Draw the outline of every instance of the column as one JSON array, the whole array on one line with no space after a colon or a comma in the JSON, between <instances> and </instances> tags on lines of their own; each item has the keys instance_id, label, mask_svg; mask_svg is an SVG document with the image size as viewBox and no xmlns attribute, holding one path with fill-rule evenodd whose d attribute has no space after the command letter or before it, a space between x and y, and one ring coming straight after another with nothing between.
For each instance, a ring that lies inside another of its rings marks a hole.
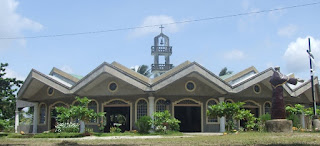
<instances>
[{"instance_id":1,"label":"column","mask_svg":"<svg viewBox=\"0 0 320 146\"><path fill-rule=\"evenodd\" d=\"M220 132L225 132L225 121L226 123L225 117L221 117L220 120ZM223 103L225 98L223 97L219 97L219 102L222 103Z\"/></svg>"},{"instance_id":2,"label":"column","mask_svg":"<svg viewBox=\"0 0 320 146\"><path fill-rule=\"evenodd\" d=\"M34 103L34 107L33 122L33 133L37 133L38 119L38 114L39 116L38 111L38 103Z\"/></svg>"},{"instance_id":3,"label":"column","mask_svg":"<svg viewBox=\"0 0 320 146\"><path fill-rule=\"evenodd\" d=\"M18 108L16 108L15 115L15 133L18 133L19 119L19 112Z\"/></svg>"},{"instance_id":4,"label":"column","mask_svg":"<svg viewBox=\"0 0 320 146\"><path fill-rule=\"evenodd\" d=\"M148 112L149 110L149 115L152 119L153 120L154 119L153 115L154 111L154 101L155 97L151 96L148 97L149 102L147 103L149 103L149 107Z\"/></svg>"},{"instance_id":5,"label":"column","mask_svg":"<svg viewBox=\"0 0 320 146\"><path fill-rule=\"evenodd\" d=\"M306 128L305 123L305 116L303 112L300 114L300 119L302 128L305 129Z\"/></svg>"}]
</instances>

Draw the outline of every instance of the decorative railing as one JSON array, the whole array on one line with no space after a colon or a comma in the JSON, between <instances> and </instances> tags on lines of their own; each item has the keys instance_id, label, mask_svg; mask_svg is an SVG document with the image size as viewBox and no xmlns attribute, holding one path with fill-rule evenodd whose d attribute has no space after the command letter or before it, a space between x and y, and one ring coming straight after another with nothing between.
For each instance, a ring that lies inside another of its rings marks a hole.
<instances>
[{"instance_id":1,"label":"decorative railing","mask_svg":"<svg viewBox=\"0 0 320 146\"><path fill-rule=\"evenodd\" d=\"M152 69L151 67L152 71L166 71L172 69L173 65L171 64L152 64Z\"/></svg>"},{"instance_id":2,"label":"decorative railing","mask_svg":"<svg viewBox=\"0 0 320 146\"><path fill-rule=\"evenodd\" d=\"M161 53L159 54L163 53L167 53L172 54L172 47L170 46L152 46L151 49L151 54L157 53Z\"/></svg>"}]
</instances>

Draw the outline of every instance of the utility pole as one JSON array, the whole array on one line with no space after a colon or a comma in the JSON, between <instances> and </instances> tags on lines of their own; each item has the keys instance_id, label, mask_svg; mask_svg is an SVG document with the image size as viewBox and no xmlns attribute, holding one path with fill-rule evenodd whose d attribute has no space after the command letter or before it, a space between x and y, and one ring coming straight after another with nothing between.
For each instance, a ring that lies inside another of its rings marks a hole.
<instances>
[{"instance_id":1,"label":"utility pole","mask_svg":"<svg viewBox=\"0 0 320 146\"><path fill-rule=\"evenodd\" d=\"M309 50L307 50L307 51L309 55L310 63L310 67L311 81L312 95L314 107L314 116L315 118L317 114L316 111L316 102L314 90L314 82L313 77L314 75L312 63L312 59L314 59L314 57L311 52L310 38L308 38Z\"/></svg>"}]
</instances>

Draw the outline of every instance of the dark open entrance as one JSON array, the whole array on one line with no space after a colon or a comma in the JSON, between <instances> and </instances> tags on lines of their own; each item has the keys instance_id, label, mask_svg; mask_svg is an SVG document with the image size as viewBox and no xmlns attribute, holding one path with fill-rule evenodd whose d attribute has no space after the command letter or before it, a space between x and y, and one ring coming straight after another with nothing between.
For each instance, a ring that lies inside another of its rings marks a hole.
<instances>
[{"instance_id":1,"label":"dark open entrance","mask_svg":"<svg viewBox=\"0 0 320 146\"><path fill-rule=\"evenodd\" d=\"M175 106L174 109L174 114L175 118L181 121L180 126L180 132L201 132L201 108L198 106Z\"/></svg>"},{"instance_id":2,"label":"dark open entrance","mask_svg":"<svg viewBox=\"0 0 320 146\"><path fill-rule=\"evenodd\" d=\"M51 119L50 129L55 129L56 124L57 126L57 122L56 118L57 120L57 115L58 115L56 110L54 109L52 110L51 111L51 117L50 121Z\"/></svg>"},{"instance_id":3,"label":"dark open entrance","mask_svg":"<svg viewBox=\"0 0 320 146\"><path fill-rule=\"evenodd\" d=\"M118 127L121 129L121 132L128 131L130 130L130 107L105 107L104 110L105 113L106 111L106 118L107 120L106 125L104 131L105 132L110 132L110 128L113 127L115 127L115 123L118 123L122 125Z\"/></svg>"},{"instance_id":4,"label":"dark open entrance","mask_svg":"<svg viewBox=\"0 0 320 146\"><path fill-rule=\"evenodd\" d=\"M243 108L246 110L250 110L250 113L254 114L254 115L257 119L259 116L259 108L257 107L247 107ZM240 120L240 126L244 128L245 128L245 123L248 121L246 120Z\"/></svg>"}]
</instances>

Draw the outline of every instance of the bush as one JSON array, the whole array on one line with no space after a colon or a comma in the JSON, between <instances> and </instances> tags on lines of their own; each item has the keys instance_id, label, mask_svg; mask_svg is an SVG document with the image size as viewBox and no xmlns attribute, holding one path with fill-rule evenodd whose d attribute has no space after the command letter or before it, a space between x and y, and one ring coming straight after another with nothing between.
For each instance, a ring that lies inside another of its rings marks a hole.
<instances>
[{"instance_id":1,"label":"bush","mask_svg":"<svg viewBox=\"0 0 320 146\"><path fill-rule=\"evenodd\" d=\"M173 131L179 131L180 130L180 126L179 123L182 123L180 121L174 118L172 118L168 120L169 129Z\"/></svg>"},{"instance_id":2,"label":"bush","mask_svg":"<svg viewBox=\"0 0 320 146\"><path fill-rule=\"evenodd\" d=\"M271 120L271 115L269 113L265 113L267 114L262 115L259 117L261 122L265 122L264 123L269 120Z\"/></svg>"},{"instance_id":3,"label":"bush","mask_svg":"<svg viewBox=\"0 0 320 146\"><path fill-rule=\"evenodd\" d=\"M37 134L32 137L34 138L72 138L83 137L83 134L79 133L40 133L42 134Z\"/></svg>"},{"instance_id":4,"label":"bush","mask_svg":"<svg viewBox=\"0 0 320 146\"><path fill-rule=\"evenodd\" d=\"M271 116L268 112L267 114L262 115L257 119L258 123L257 121L258 131L261 132L266 131L265 125L266 121L271 120Z\"/></svg>"},{"instance_id":5,"label":"bush","mask_svg":"<svg viewBox=\"0 0 320 146\"><path fill-rule=\"evenodd\" d=\"M153 123L157 132L166 132L168 130L177 131L181 130L180 129L179 123L181 123L180 121L172 117L168 110L163 111L165 112L156 112L153 114L154 118L154 119Z\"/></svg>"},{"instance_id":6,"label":"bush","mask_svg":"<svg viewBox=\"0 0 320 146\"><path fill-rule=\"evenodd\" d=\"M79 132L79 125L78 123L74 123L70 122L71 123L60 123L56 126L54 127L56 128L55 132L59 133L64 132L74 133Z\"/></svg>"},{"instance_id":7,"label":"bush","mask_svg":"<svg viewBox=\"0 0 320 146\"><path fill-rule=\"evenodd\" d=\"M296 127L301 128L300 119L297 115L293 114L289 114L287 117L288 120L292 120L293 127Z\"/></svg>"},{"instance_id":8,"label":"bush","mask_svg":"<svg viewBox=\"0 0 320 146\"><path fill-rule=\"evenodd\" d=\"M151 117L147 116L145 116L141 117L136 123L136 127L137 126L139 130L138 129L139 133L149 133L149 131L151 128L152 122L150 121L152 121Z\"/></svg>"},{"instance_id":9,"label":"bush","mask_svg":"<svg viewBox=\"0 0 320 146\"><path fill-rule=\"evenodd\" d=\"M14 131L14 127L11 125L13 124L9 122L11 121L7 120L0 119L0 131L9 132L13 132Z\"/></svg>"},{"instance_id":10,"label":"bush","mask_svg":"<svg viewBox=\"0 0 320 146\"><path fill-rule=\"evenodd\" d=\"M120 128L115 126L116 127L110 127L110 132L113 133L120 133L121 131L121 129Z\"/></svg>"}]
</instances>

